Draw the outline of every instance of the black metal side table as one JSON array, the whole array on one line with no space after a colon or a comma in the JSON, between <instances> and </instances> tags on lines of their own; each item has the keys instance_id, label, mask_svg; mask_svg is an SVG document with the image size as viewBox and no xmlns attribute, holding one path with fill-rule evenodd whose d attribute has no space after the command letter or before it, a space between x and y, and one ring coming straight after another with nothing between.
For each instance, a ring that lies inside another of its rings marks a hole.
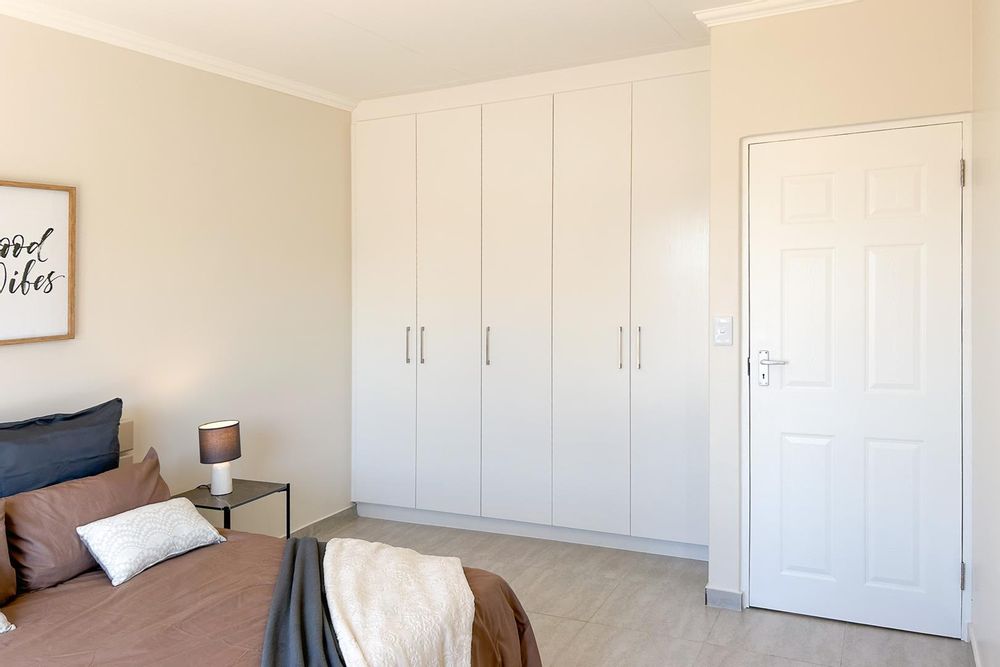
<instances>
[{"instance_id":1,"label":"black metal side table","mask_svg":"<svg viewBox=\"0 0 1000 667\"><path fill-rule=\"evenodd\" d=\"M233 478L233 491L227 495L215 496L211 495L208 485L200 486L173 496L175 498L188 498L198 509L221 510L224 516L224 528L231 529L231 510L272 494L284 492L286 496L286 539L290 538L290 483L280 483L237 479Z\"/></svg>"}]
</instances>

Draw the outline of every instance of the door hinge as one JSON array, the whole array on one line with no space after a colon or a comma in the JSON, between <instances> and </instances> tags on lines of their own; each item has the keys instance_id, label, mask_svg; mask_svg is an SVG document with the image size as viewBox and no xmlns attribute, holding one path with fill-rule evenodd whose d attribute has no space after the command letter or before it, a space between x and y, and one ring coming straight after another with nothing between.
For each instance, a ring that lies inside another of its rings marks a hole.
<instances>
[{"instance_id":1,"label":"door hinge","mask_svg":"<svg viewBox=\"0 0 1000 667\"><path fill-rule=\"evenodd\" d=\"M746 368L748 377L751 376L751 360L749 356L747 358L747 363Z\"/></svg>"},{"instance_id":2,"label":"door hinge","mask_svg":"<svg viewBox=\"0 0 1000 667\"><path fill-rule=\"evenodd\" d=\"M966 563L961 561L960 576L960 590L963 591L966 589Z\"/></svg>"},{"instance_id":3,"label":"door hinge","mask_svg":"<svg viewBox=\"0 0 1000 667\"><path fill-rule=\"evenodd\" d=\"M961 186L964 187L966 186L966 161L963 157L960 162L960 178Z\"/></svg>"}]
</instances>

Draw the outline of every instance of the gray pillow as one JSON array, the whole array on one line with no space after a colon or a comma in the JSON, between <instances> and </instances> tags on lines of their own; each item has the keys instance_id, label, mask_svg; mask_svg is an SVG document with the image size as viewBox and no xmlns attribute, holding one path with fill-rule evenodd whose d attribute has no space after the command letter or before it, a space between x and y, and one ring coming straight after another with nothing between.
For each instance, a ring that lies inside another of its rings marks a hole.
<instances>
[{"instance_id":1,"label":"gray pillow","mask_svg":"<svg viewBox=\"0 0 1000 667\"><path fill-rule=\"evenodd\" d=\"M0 498L49 486L66 481L99 474L118 467L119 449L118 430L122 412L122 399L115 399L73 414L55 414L23 421L0 424Z\"/></svg>"},{"instance_id":2,"label":"gray pillow","mask_svg":"<svg viewBox=\"0 0 1000 667\"><path fill-rule=\"evenodd\" d=\"M225 538L201 515L187 498L178 498L134 509L78 527L76 531L87 548L115 586L120 585L136 575L158 563L200 547L224 542Z\"/></svg>"}]
</instances>

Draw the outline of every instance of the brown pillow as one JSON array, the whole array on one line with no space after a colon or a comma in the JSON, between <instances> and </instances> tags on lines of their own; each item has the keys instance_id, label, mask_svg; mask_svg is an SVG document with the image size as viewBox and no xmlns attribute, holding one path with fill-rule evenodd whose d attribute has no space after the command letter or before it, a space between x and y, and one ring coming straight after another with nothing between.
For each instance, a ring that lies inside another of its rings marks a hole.
<instances>
[{"instance_id":1,"label":"brown pillow","mask_svg":"<svg viewBox=\"0 0 1000 667\"><path fill-rule=\"evenodd\" d=\"M16 574L10 559L6 537L5 522L5 499L0 498L0 605L2 605L15 596L16 592Z\"/></svg>"},{"instance_id":2,"label":"brown pillow","mask_svg":"<svg viewBox=\"0 0 1000 667\"><path fill-rule=\"evenodd\" d=\"M16 571L18 591L29 591L56 585L98 566L76 533L79 526L149 504L170 499L169 489L159 474L159 463L155 450L150 449L142 463L128 465L93 476L65 482L6 498L6 527L10 557Z\"/></svg>"}]
</instances>

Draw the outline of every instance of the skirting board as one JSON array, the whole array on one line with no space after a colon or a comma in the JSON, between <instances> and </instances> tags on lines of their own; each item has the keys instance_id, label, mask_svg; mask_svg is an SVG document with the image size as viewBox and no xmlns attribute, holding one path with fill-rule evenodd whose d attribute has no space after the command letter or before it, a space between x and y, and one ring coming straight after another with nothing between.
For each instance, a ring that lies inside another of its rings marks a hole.
<instances>
[{"instance_id":1,"label":"skirting board","mask_svg":"<svg viewBox=\"0 0 1000 667\"><path fill-rule=\"evenodd\" d=\"M742 592L719 589L706 588L705 606L738 611L742 611L743 607L743 597Z\"/></svg>"},{"instance_id":2,"label":"skirting board","mask_svg":"<svg viewBox=\"0 0 1000 667\"><path fill-rule=\"evenodd\" d=\"M967 636L972 648L973 660L975 667L984 667L983 662L981 661L978 644L976 640L975 632L973 623L967 623Z\"/></svg>"},{"instance_id":3,"label":"skirting board","mask_svg":"<svg viewBox=\"0 0 1000 667\"><path fill-rule=\"evenodd\" d=\"M522 522L454 514L357 502L357 512L359 516L380 519L518 536L559 541L707 561L709 555L707 546L657 540Z\"/></svg>"}]
</instances>

